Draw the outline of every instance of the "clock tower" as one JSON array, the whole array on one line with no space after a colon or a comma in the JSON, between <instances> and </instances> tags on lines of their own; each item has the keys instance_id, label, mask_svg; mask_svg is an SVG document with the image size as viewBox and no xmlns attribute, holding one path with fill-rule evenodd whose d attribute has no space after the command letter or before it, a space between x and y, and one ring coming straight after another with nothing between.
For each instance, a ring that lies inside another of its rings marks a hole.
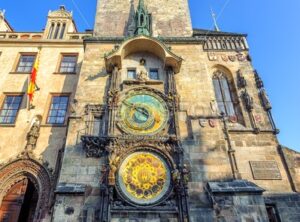
<instances>
[{"instance_id":1,"label":"clock tower","mask_svg":"<svg viewBox=\"0 0 300 222\"><path fill-rule=\"evenodd\" d=\"M192 30L188 4L188 0L99 0L97 10L93 36L84 38L84 58L82 62L74 99L71 104L72 110L69 120L64 156L57 185L53 215L55 221L150 222L247 221L267 221L268 213L276 218L276 196L271 196L271 202L263 196L264 190L275 192L293 192L293 188L282 156L278 155L277 129L272 117L270 102L258 73L253 70L248 50L246 35L242 34L198 29Z\"/></svg>"},{"instance_id":2,"label":"clock tower","mask_svg":"<svg viewBox=\"0 0 300 222\"><path fill-rule=\"evenodd\" d=\"M151 26L153 36L183 37L184 36L188 37L192 36L192 28L188 2L188 0L110 0L102 0L98 2L94 31L95 36L109 37L114 36L133 36L136 26L141 26L135 21L141 22L141 20L136 20L136 16L143 14L145 19L143 23Z\"/></svg>"}]
</instances>

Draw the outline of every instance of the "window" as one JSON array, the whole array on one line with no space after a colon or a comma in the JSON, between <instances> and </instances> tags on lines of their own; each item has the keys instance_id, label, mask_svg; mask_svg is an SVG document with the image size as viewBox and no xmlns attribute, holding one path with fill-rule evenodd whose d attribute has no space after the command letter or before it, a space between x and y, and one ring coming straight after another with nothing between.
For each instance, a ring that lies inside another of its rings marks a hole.
<instances>
[{"instance_id":1,"label":"window","mask_svg":"<svg viewBox=\"0 0 300 222\"><path fill-rule=\"evenodd\" d=\"M48 39L51 39L55 25L56 24L52 23L50 29L49 30Z\"/></svg>"},{"instance_id":2,"label":"window","mask_svg":"<svg viewBox=\"0 0 300 222\"><path fill-rule=\"evenodd\" d=\"M76 73L77 59L77 55L63 55L62 58L59 71L61 73Z\"/></svg>"},{"instance_id":3,"label":"window","mask_svg":"<svg viewBox=\"0 0 300 222\"><path fill-rule=\"evenodd\" d=\"M56 26L56 28L53 39L57 39L59 34L60 28L60 24L59 22Z\"/></svg>"},{"instance_id":4,"label":"window","mask_svg":"<svg viewBox=\"0 0 300 222\"><path fill-rule=\"evenodd\" d=\"M21 54L19 61L16 71L22 73L30 73L32 70L35 60L36 56L34 55L27 55L23 54L22 56Z\"/></svg>"},{"instance_id":5,"label":"window","mask_svg":"<svg viewBox=\"0 0 300 222\"><path fill-rule=\"evenodd\" d=\"M63 39L65 32L66 26L65 22L62 26L62 29L60 35L60 39Z\"/></svg>"},{"instance_id":6,"label":"window","mask_svg":"<svg viewBox=\"0 0 300 222\"><path fill-rule=\"evenodd\" d=\"M136 70L134 69L128 69L127 74L127 78L130 79L136 79Z\"/></svg>"},{"instance_id":7,"label":"window","mask_svg":"<svg viewBox=\"0 0 300 222\"><path fill-rule=\"evenodd\" d=\"M51 102L51 104L47 120L48 125L49 124L64 124L68 106L68 102L69 98L68 96L53 96Z\"/></svg>"},{"instance_id":8,"label":"window","mask_svg":"<svg viewBox=\"0 0 300 222\"><path fill-rule=\"evenodd\" d=\"M149 78L153 80L158 80L159 78L159 76L158 69L150 69L150 71Z\"/></svg>"},{"instance_id":9,"label":"window","mask_svg":"<svg viewBox=\"0 0 300 222\"><path fill-rule=\"evenodd\" d=\"M227 80L223 73L219 72L217 72L214 77L213 80L214 89L217 103L218 105L219 111L225 113L225 115L230 116L235 116L235 112L233 102L231 96L230 88Z\"/></svg>"},{"instance_id":10,"label":"window","mask_svg":"<svg viewBox=\"0 0 300 222\"><path fill-rule=\"evenodd\" d=\"M92 135L95 136L99 136L100 134L101 125L102 121L102 118L98 116L95 116L94 119L93 129L92 132L93 130Z\"/></svg>"},{"instance_id":11,"label":"window","mask_svg":"<svg viewBox=\"0 0 300 222\"><path fill-rule=\"evenodd\" d=\"M0 111L0 124L14 124L20 107L22 100L22 95L15 96L11 95L7 95L5 99L1 110Z\"/></svg>"}]
</instances>

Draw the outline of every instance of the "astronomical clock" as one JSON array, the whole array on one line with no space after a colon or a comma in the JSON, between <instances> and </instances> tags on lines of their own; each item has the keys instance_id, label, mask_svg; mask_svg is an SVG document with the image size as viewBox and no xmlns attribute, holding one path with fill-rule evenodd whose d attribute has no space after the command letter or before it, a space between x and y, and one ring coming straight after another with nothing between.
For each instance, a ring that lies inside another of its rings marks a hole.
<instances>
[{"instance_id":1,"label":"astronomical clock","mask_svg":"<svg viewBox=\"0 0 300 222\"><path fill-rule=\"evenodd\" d=\"M121 106L119 110L120 128L125 132L129 134L136 135L154 135L158 133L163 130L166 126L169 120L169 110L165 101L159 96L152 92L147 92L147 90L131 91L122 101Z\"/></svg>"},{"instance_id":2,"label":"astronomical clock","mask_svg":"<svg viewBox=\"0 0 300 222\"><path fill-rule=\"evenodd\" d=\"M152 88L142 87L131 89L121 95L116 114L116 124L118 129L121 133L117 136L118 140L118 146L125 148L115 147L112 153L118 152L110 160L111 165L115 165L115 170L114 175L110 174L109 180L111 184L115 184L115 191L121 202L123 201L128 204L128 207L143 208L158 205L169 197L173 189L172 174L174 167L176 168L171 151L171 146L167 141L169 140L168 131L170 127L171 115L171 100L159 91Z\"/></svg>"},{"instance_id":3,"label":"astronomical clock","mask_svg":"<svg viewBox=\"0 0 300 222\"><path fill-rule=\"evenodd\" d=\"M184 153L180 144L177 113L179 105L179 99L176 88L174 75L179 72L182 59L174 54L161 41L141 36L126 41L114 51L106 56L107 69L110 76L107 89L107 100L104 113L105 118L104 133L92 141L88 138L84 143L89 155L93 157L101 157L104 165L101 173L100 184L101 207L100 214L100 221L107 222L111 220L115 214L132 212L137 213L170 214L180 222L188 221L188 214L187 187L189 175L188 167L184 163ZM136 64L135 70L130 72L125 78L126 71L130 70L125 64ZM147 65L148 61L157 70L150 77L151 68ZM135 44L135 48L122 49L122 47L130 47ZM126 61L122 66L122 59L129 57ZM158 61L158 56L166 56ZM89 147L99 147L97 150Z\"/></svg>"}]
</instances>

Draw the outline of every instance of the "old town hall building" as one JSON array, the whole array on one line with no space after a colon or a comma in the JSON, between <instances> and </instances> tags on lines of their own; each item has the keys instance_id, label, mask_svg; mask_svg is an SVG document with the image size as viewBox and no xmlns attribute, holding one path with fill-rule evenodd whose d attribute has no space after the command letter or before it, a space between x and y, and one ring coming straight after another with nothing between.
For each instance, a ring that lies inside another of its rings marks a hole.
<instances>
[{"instance_id":1,"label":"old town hall building","mask_svg":"<svg viewBox=\"0 0 300 222\"><path fill-rule=\"evenodd\" d=\"M19 32L13 29L5 18L4 10L0 14L0 222L8 222L197 222L300 222L300 154L280 145L276 136L279 132L272 117L272 108L262 79L252 66L246 35L235 33L198 29L192 28L188 0L98 0L94 30L82 33L77 31L71 12L62 6L58 10L49 12L45 29L40 32ZM27 94L28 85L32 81L33 69L37 70L33 100L29 101Z\"/></svg>"}]
</instances>

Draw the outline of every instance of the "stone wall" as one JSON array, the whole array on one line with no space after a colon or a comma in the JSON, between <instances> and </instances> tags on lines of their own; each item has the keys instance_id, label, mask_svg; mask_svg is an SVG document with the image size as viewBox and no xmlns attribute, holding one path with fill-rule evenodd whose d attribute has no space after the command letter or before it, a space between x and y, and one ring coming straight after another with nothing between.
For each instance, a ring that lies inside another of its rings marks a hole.
<instances>
[{"instance_id":1,"label":"stone wall","mask_svg":"<svg viewBox=\"0 0 300 222\"><path fill-rule=\"evenodd\" d=\"M291 177L293 181L294 187L297 192L300 192L300 175L299 177L300 171L300 153L290 149L282 147L283 154L287 164L287 167L290 173Z\"/></svg>"},{"instance_id":2,"label":"stone wall","mask_svg":"<svg viewBox=\"0 0 300 222\"><path fill-rule=\"evenodd\" d=\"M212 182L208 183L208 188L211 193L211 198L213 203L213 207L215 211L214 221L230 222L234 221L249 222L255 222L259 221L266 222L268 221L266 209L262 193L264 190L260 188L253 183L247 181L241 180L237 180L232 182Z\"/></svg>"},{"instance_id":3,"label":"stone wall","mask_svg":"<svg viewBox=\"0 0 300 222\"><path fill-rule=\"evenodd\" d=\"M190 16L188 2L187 0L175 0L171 1L159 0L145 0L145 4L149 12L152 16L152 22L153 36L169 36L174 37L178 36L183 37L192 35L192 29ZM96 36L125 36L129 34L128 31L135 30L134 19L136 9L139 0L99 0L96 14L96 18L94 30Z\"/></svg>"},{"instance_id":4,"label":"stone wall","mask_svg":"<svg viewBox=\"0 0 300 222\"><path fill-rule=\"evenodd\" d=\"M206 183L212 181L229 181L233 180L232 167L228 153L229 145L225 138L223 122L219 118L218 112L213 106L215 98L212 82L213 73L218 69L224 71L227 75L232 87L232 92L239 110L239 119L235 122L227 121L232 149L234 149L237 166L241 178L252 182L265 189L267 193L274 192L293 192L283 163L278 150L278 142L270 123L268 116L261 104L256 86L255 77L251 63L247 60L239 61L235 59L234 61L221 59L221 53L218 60L210 61L208 52L202 50L203 45L199 42L194 44L174 43L168 43L174 53L182 57L183 61L181 71L175 75L176 85L180 99L180 108L178 113L181 142L184 149L185 161L191 169L191 180L189 184L189 202L192 221L213 221L213 208L206 187ZM83 209L90 208L96 212L100 209L97 204L99 200L99 180L103 164L102 160L95 158L86 158L85 153L79 139L86 127L84 113L84 107L88 104L105 104L109 82L109 74L106 72L104 54L110 52L114 47L113 43L87 43L85 54L75 98L78 102L76 114L70 120L65 153L60 179L60 183L68 183L85 184L90 191L82 194L84 198L81 206L74 209L74 215L81 215L85 214ZM226 220L255 221L266 221L264 203L261 195L254 194L232 195L226 194L220 201L225 198L229 204L221 213L224 217L230 213ZM250 161L272 161L276 163L280 177L276 179L255 179L251 168ZM238 87L238 70L242 72L247 82L247 91L253 99L254 105L253 115L258 116L256 124L262 130L258 135L253 128L251 117L243 102L242 95L244 89ZM123 67L120 71L125 78L127 68L138 64L139 58L149 55L138 53L124 59ZM135 214L128 214L124 221L131 221L131 218L135 217L137 221L165 221L158 214L134 216ZM55 218L64 218L63 208L66 203L71 203L76 198L71 195L66 195L64 201L55 205ZM236 56L236 52L231 51L222 53L222 56ZM113 221L121 221L121 216L115 215ZM242 55L247 56L248 52L244 51Z\"/></svg>"},{"instance_id":5,"label":"stone wall","mask_svg":"<svg viewBox=\"0 0 300 222\"><path fill-rule=\"evenodd\" d=\"M264 196L264 202L269 205L274 207L276 211L281 222L293 222L300 221L300 197L299 193L290 194L286 193L272 193L274 194L269 194Z\"/></svg>"},{"instance_id":6,"label":"stone wall","mask_svg":"<svg viewBox=\"0 0 300 222\"><path fill-rule=\"evenodd\" d=\"M56 127L46 124L47 117L51 98L51 93L66 93L70 94L70 102L76 90L79 73L83 57L83 46L81 41L71 47L67 44L63 45L47 44L41 45L42 49L40 55L40 64L37 76L37 84L40 90L35 93L33 104L36 107L28 112L27 106L27 87L29 74L24 73L20 74L14 72L19 59L19 53L24 53L37 52L39 44L26 45L21 43L0 43L2 53L0 57L1 70L0 71L0 100L2 104L6 94L17 93L23 94L23 99L20 110L17 116L15 124L9 125L0 125L0 132L2 136L0 143L0 163L4 163L14 158L24 150L26 143L26 136L29 130L31 122L34 116L38 115L42 116L42 121L39 138L34 153L38 158L42 158L49 163L49 167L55 168L57 158L58 150L63 148L65 142L67 122L62 126ZM61 53L78 53L78 74L72 75L56 74L60 61ZM14 139L12 141L12 135L14 135Z\"/></svg>"}]
</instances>

